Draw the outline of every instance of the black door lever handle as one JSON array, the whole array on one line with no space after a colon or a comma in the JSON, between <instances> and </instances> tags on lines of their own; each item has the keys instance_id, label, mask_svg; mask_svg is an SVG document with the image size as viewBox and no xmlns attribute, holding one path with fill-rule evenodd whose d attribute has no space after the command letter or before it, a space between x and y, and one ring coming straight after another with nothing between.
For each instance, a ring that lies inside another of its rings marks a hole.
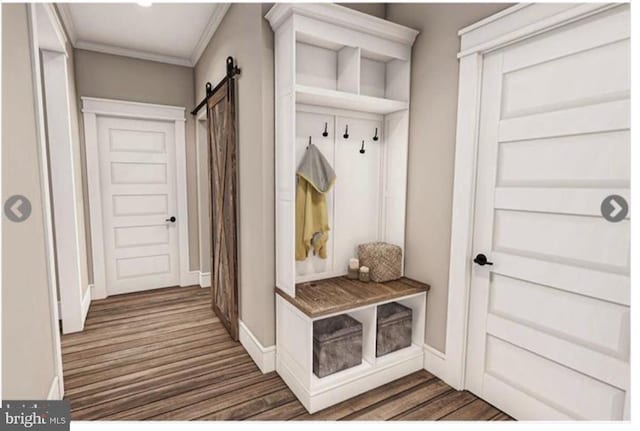
<instances>
[{"instance_id":1,"label":"black door lever handle","mask_svg":"<svg viewBox=\"0 0 640 431\"><path fill-rule=\"evenodd\" d=\"M481 266L488 265L493 265L493 262L488 261L487 256L481 253L477 255L476 256L473 260L473 262Z\"/></svg>"},{"instance_id":2,"label":"black door lever handle","mask_svg":"<svg viewBox=\"0 0 640 431\"><path fill-rule=\"evenodd\" d=\"M165 219L166 222L170 222L175 223L176 219L176 217L175 216L171 216L170 218Z\"/></svg>"}]
</instances>

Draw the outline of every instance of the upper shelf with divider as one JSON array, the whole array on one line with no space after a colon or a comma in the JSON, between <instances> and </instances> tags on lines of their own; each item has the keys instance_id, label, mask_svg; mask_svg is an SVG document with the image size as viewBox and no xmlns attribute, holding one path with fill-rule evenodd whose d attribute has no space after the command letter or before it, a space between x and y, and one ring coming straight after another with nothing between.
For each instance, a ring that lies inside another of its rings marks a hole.
<instances>
[{"instance_id":1,"label":"upper shelf with divider","mask_svg":"<svg viewBox=\"0 0 640 431\"><path fill-rule=\"evenodd\" d=\"M295 78L296 102L380 114L387 114L408 108L409 61L365 50L360 47L341 45L307 37L304 33L297 32L295 47Z\"/></svg>"},{"instance_id":2,"label":"upper shelf with divider","mask_svg":"<svg viewBox=\"0 0 640 431\"><path fill-rule=\"evenodd\" d=\"M409 92L411 47L418 31L375 17L366 15L335 4L276 4L269 12L266 17L277 32L287 32L287 37L278 38L290 49L290 60L294 65L295 74L285 84L292 84L296 103L373 113L383 115L407 109L409 105Z\"/></svg>"}]
</instances>

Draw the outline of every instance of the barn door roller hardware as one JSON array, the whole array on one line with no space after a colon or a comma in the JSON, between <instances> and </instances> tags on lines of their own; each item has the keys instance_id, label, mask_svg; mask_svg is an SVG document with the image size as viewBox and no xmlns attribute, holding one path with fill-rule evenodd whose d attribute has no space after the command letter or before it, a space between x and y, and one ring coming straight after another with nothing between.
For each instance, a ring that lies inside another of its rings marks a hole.
<instances>
[{"instance_id":1,"label":"barn door roller hardware","mask_svg":"<svg viewBox=\"0 0 640 431\"><path fill-rule=\"evenodd\" d=\"M207 82L205 86L206 91L206 95L202 100L191 112L192 115L196 115L201 108L206 105L208 99L223 85L228 81L232 82L234 80L235 76L241 74L241 69L234 62L233 57L229 56L226 60L226 75L213 89L211 83Z\"/></svg>"}]
</instances>

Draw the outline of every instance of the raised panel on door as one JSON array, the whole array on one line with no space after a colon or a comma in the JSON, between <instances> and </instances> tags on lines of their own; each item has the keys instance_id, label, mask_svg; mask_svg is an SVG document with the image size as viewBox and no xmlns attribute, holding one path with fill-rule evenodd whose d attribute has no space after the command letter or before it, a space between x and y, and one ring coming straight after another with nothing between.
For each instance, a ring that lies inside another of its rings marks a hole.
<instances>
[{"instance_id":1,"label":"raised panel on door","mask_svg":"<svg viewBox=\"0 0 640 431\"><path fill-rule=\"evenodd\" d=\"M176 193L174 127L172 122L103 117L97 119L101 178L106 278L108 294L115 294L176 285L179 280L178 232L176 224L166 220L177 214Z\"/></svg>"},{"instance_id":2,"label":"raised panel on door","mask_svg":"<svg viewBox=\"0 0 640 431\"><path fill-rule=\"evenodd\" d=\"M523 419L584 419L617 420L624 419L629 387L629 318L630 223L629 216L613 224L601 215L601 202L612 193L628 198L630 173L629 96L629 39L620 18L629 12L624 6L484 56L483 66L473 254L485 253L494 266L473 265L472 274L467 361L467 387L505 411Z\"/></svg>"}]
</instances>

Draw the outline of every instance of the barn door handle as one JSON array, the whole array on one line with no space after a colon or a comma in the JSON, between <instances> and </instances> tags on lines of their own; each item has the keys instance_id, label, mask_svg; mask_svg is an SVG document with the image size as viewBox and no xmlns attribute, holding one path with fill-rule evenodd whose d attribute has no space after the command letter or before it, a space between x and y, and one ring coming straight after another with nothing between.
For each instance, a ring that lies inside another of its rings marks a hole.
<instances>
[{"instance_id":1,"label":"barn door handle","mask_svg":"<svg viewBox=\"0 0 640 431\"><path fill-rule=\"evenodd\" d=\"M175 223L176 222L176 218L175 216L171 216L171 217L164 220L167 222Z\"/></svg>"},{"instance_id":2,"label":"barn door handle","mask_svg":"<svg viewBox=\"0 0 640 431\"><path fill-rule=\"evenodd\" d=\"M488 265L493 265L493 262L488 261L487 256L481 253L477 255L476 256L473 260L473 262L481 266Z\"/></svg>"}]
</instances>

